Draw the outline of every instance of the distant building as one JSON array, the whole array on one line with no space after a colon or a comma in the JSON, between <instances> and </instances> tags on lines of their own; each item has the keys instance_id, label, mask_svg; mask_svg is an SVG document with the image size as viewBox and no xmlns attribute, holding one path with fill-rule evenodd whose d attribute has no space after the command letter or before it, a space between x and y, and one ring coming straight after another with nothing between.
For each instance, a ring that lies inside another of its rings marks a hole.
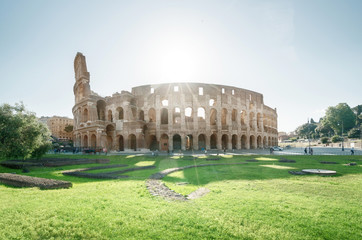
<instances>
[{"instance_id":1,"label":"distant building","mask_svg":"<svg viewBox=\"0 0 362 240\"><path fill-rule=\"evenodd\" d=\"M51 117L43 117L43 116L38 120L41 122L47 125L52 135L53 136L61 140L73 140L73 132L66 132L65 130L65 126L70 125L74 126L74 120L70 118L66 117L55 116Z\"/></svg>"}]
</instances>

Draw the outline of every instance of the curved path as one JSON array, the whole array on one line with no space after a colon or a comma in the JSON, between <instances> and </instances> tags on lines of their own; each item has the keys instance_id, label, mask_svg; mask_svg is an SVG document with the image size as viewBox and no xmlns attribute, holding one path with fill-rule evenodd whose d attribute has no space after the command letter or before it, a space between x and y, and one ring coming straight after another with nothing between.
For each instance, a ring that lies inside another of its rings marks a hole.
<instances>
[{"instance_id":1,"label":"curved path","mask_svg":"<svg viewBox=\"0 0 362 240\"><path fill-rule=\"evenodd\" d=\"M172 168L166 169L160 172L153 174L149 178L146 182L146 186L151 195L156 196L160 196L167 200L176 200L185 201L191 199L195 199L201 197L210 191L204 188L201 188L191 193L187 197L181 194L177 193L166 186L161 180L163 178L169 174L174 172L179 171L190 168L199 167L211 166L226 165L233 165L248 164L244 162L242 163L219 163L211 164L191 165L182 167Z\"/></svg>"}]
</instances>

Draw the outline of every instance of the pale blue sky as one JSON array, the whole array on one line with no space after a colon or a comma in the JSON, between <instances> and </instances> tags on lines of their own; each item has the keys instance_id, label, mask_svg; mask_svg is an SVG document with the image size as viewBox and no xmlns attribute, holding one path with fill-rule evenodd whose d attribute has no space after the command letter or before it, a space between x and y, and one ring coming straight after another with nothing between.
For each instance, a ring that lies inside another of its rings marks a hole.
<instances>
[{"instance_id":1,"label":"pale blue sky","mask_svg":"<svg viewBox=\"0 0 362 240\"><path fill-rule=\"evenodd\" d=\"M105 97L117 91L128 90L135 86L154 83L171 82L200 82L230 85L262 93L266 105L278 109L279 131L291 131L311 117L318 120L328 106L346 102L352 107L362 103L362 1L305 0L295 1L176 1L170 0L154 1L16 1L0 0L0 104L23 101L29 110L33 111L39 116L59 115L72 117L74 76L73 61L77 51L85 54L91 78L91 89Z\"/></svg>"}]
</instances>

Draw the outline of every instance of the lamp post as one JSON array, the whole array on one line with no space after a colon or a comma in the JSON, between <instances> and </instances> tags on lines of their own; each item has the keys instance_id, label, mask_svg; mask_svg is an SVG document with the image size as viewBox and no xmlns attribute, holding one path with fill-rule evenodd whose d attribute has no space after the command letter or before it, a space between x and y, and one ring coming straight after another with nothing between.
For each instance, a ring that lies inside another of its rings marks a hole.
<instances>
[{"instance_id":1,"label":"lamp post","mask_svg":"<svg viewBox=\"0 0 362 240\"><path fill-rule=\"evenodd\" d=\"M344 143L343 130L343 120L342 122L342 151L344 151Z\"/></svg>"},{"instance_id":2,"label":"lamp post","mask_svg":"<svg viewBox=\"0 0 362 240\"><path fill-rule=\"evenodd\" d=\"M310 137L310 126L309 117L308 120L308 136L309 150L309 154L311 152L311 148Z\"/></svg>"}]
</instances>

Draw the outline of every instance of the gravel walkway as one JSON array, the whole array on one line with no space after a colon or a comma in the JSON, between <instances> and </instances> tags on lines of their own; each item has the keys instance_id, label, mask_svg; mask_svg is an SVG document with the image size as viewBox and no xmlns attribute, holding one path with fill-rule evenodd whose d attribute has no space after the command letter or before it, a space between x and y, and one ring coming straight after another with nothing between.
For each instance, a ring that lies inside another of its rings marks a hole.
<instances>
[{"instance_id":1,"label":"gravel walkway","mask_svg":"<svg viewBox=\"0 0 362 240\"><path fill-rule=\"evenodd\" d=\"M179 171L190 168L199 167L211 166L226 165L233 165L248 164L244 162L242 163L219 163L211 164L191 165L182 167L172 168L166 169L160 172L158 172L150 176L146 182L146 186L152 196L159 196L167 200L175 200L184 201L201 197L208 193L210 191L206 188L201 188L191 193L187 196L180 194L168 188L161 180L163 178L169 174L174 172Z\"/></svg>"}]
</instances>

